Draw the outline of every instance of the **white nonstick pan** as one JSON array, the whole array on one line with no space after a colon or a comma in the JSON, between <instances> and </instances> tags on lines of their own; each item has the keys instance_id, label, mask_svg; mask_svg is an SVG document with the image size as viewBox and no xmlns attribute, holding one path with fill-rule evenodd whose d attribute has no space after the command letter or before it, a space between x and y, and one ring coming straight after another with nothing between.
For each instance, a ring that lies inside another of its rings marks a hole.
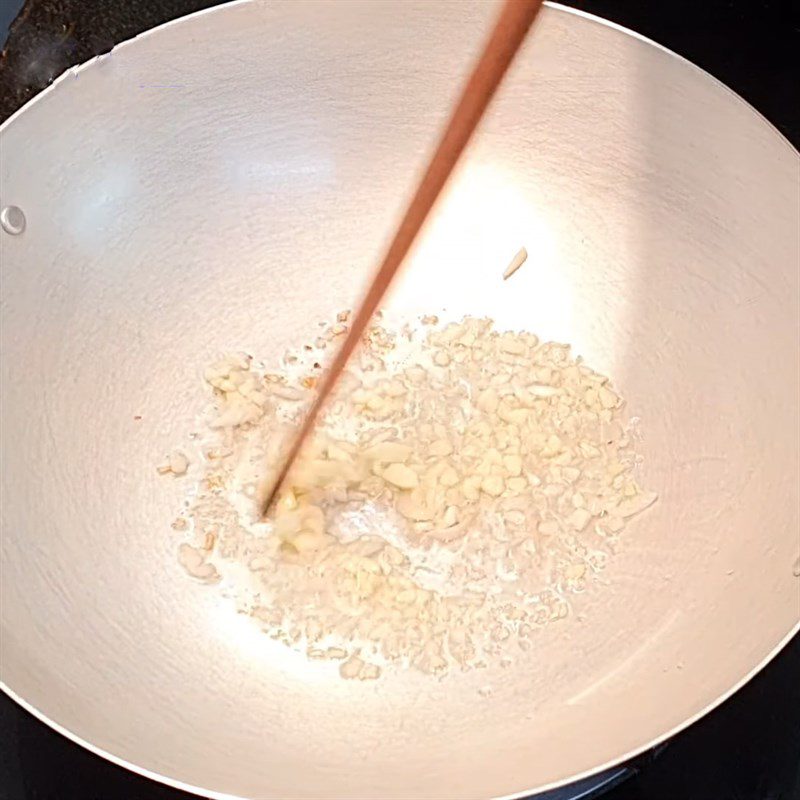
<instances>
[{"instance_id":1,"label":"white nonstick pan","mask_svg":"<svg viewBox=\"0 0 800 800\"><path fill-rule=\"evenodd\" d=\"M706 74L658 46L594 18L553 6L545 9L389 303L400 311L492 316L498 324L566 342L616 382L641 421L644 485L659 492L659 503L632 525L600 582L578 598L568 619L545 627L508 670L451 673L440 679L398 669L370 683L344 681L331 665L311 663L263 635L218 592L189 581L178 564L172 521L184 498L184 484L157 476L155 464L190 432L202 395L199 371L221 352L244 349L273 360L357 297L497 8L476 0L379 2L252 2L227 5L162 26L65 75L1 127L2 303L2 686L14 699L78 742L143 774L218 798L481 798L524 795L620 762L687 725L722 701L765 664L798 628L800 601L798 509L798 284L799 154L754 110ZM522 244L529 262L505 285L501 270Z\"/></svg>"}]
</instances>

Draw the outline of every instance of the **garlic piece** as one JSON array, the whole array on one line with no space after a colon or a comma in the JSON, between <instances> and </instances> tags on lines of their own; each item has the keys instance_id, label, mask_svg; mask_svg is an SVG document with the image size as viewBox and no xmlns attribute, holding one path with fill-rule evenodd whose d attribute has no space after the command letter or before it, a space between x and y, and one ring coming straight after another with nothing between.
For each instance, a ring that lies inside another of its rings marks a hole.
<instances>
[{"instance_id":1,"label":"garlic piece","mask_svg":"<svg viewBox=\"0 0 800 800\"><path fill-rule=\"evenodd\" d=\"M526 260L528 256L527 251L523 246L515 255L504 271L503 276L503 280L506 280L518 270Z\"/></svg>"},{"instance_id":2,"label":"garlic piece","mask_svg":"<svg viewBox=\"0 0 800 800\"><path fill-rule=\"evenodd\" d=\"M189 461L185 454L179 451L174 451L168 457L166 463L160 465L156 468L159 474L172 474L177 477L183 475L188 471Z\"/></svg>"},{"instance_id":3,"label":"garlic piece","mask_svg":"<svg viewBox=\"0 0 800 800\"><path fill-rule=\"evenodd\" d=\"M521 475L522 469L522 460L519 455L511 454L502 456L502 461L505 468L509 475L513 477L517 477Z\"/></svg>"},{"instance_id":4,"label":"garlic piece","mask_svg":"<svg viewBox=\"0 0 800 800\"><path fill-rule=\"evenodd\" d=\"M445 510L443 517L443 524L447 527L451 527L458 523L458 509L454 506L448 506Z\"/></svg>"},{"instance_id":5,"label":"garlic piece","mask_svg":"<svg viewBox=\"0 0 800 800\"><path fill-rule=\"evenodd\" d=\"M465 498L470 501L476 501L480 499L480 489L482 480L479 475L472 475L474 476L469 476L461 483L461 490Z\"/></svg>"},{"instance_id":6,"label":"garlic piece","mask_svg":"<svg viewBox=\"0 0 800 800\"><path fill-rule=\"evenodd\" d=\"M534 396L540 398L548 398L560 395L562 392L559 388L547 385L539 384L534 384L528 387L528 391Z\"/></svg>"},{"instance_id":7,"label":"garlic piece","mask_svg":"<svg viewBox=\"0 0 800 800\"><path fill-rule=\"evenodd\" d=\"M477 408L489 414L495 413L499 405L499 397L497 393L494 389L488 388L481 392L477 399L476 404Z\"/></svg>"},{"instance_id":8,"label":"garlic piece","mask_svg":"<svg viewBox=\"0 0 800 800\"><path fill-rule=\"evenodd\" d=\"M388 482L401 489L407 490L412 489L418 486L419 480L416 472L404 464L394 463L384 470L382 477Z\"/></svg>"},{"instance_id":9,"label":"garlic piece","mask_svg":"<svg viewBox=\"0 0 800 800\"><path fill-rule=\"evenodd\" d=\"M501 495L505 489L505 484L502 477L495 475L489 475L482 480L480 490L493 497L497 497Z\"/></svg>"},{"instance_id":10,"label":"garlic piece","mask_svg":"<svg viewBox=\"0 0 800 800\"><path fill-rule=\"evenodd\" d=\"M509 489L515 492L523 492L528 486L528 480L524 477L512 477L507 480L506 484Z\"/></svg>"},{"instance_id":11,"label":"garlic piece","mask_svg":"<svg viewBox=\"0 0 800 800\"><path fill-rule=\"evenodd\" d=\"M347 679L354 679L358 678L361 671L364 666L364 663L362 659L356 655L352 655L351 657L341 664L339 672L342 678Z\"/></svg>"},{"instance_id":12,"label":"garlic piece","mask_svg":"<svg viewBox=\"0 0 800 800\"><path fill-rule=\"evenodd\" d=\"M429 453L432 455L441 457L450 455L453 451L453 447L450 441L446 439L440 439L430 444Z\"/></svg>"},{"instance_id":13,"label":"garlic piece","mask_svg":"<svg viewBox=\"0 0 800 800\"><path fill-rule=\"evenodd\" d=\"M423 522L432 520L436 513L427 505L423 496L421 496L418 489L413 489L410 493L404 494L399 497L396 502L396 507L399 513L408 519L418 522Z\"/></svg>"},{"instance_id":14,"label":"garlic piece","mask_svg":"<svg viewBox=\"0 0 800 800\"><path fill-rule=\"evenodd\" d=\"M291 537L288 541L299 553L306 553L318 551L331 544L335 541L335 537L320 532L308 530L303 530Z\"/></svg>"},{"instance_id":15,"label":"garlic piece","mask_svg":"<svg viewBox=\"0 0 800 800\"><path fill-rule=\"evenodd\" d=\"M218 581L220 577L214 565L205 561L205 553L201 550L183 542L179 547L178 554L178 561L188 574L204 582L210 583Z\"/></svg>"},{"instance_id":16,"label":"garlic piece","mask_svg":"<svg viewBox=\"0 0 800 800\"><path fill-rule=\"evenodd\" d=\"M439 483L443 486L450 488L456 486L460 481L460 477L458 473L454 468L447 466L442 472L439 477Z\"/></svg>"},{"instance_id":17,"label":"garlic piece","mask_svg":"<svg viewBox=\"0 0 800 800\"><path fill-rule=\"evenodd\" d=\"M387 463L402 463L408 460L414 451L410 446L394 442L384 441L366 449L362 455L369 460Z\"/></svg>"},{"instance_id":18,"label":"garlic piece","mask_svg":"<svg viewBox=\"0 0 800 800\"><path fill-rule=\"evenodd\" d=\"M619 404L619 398L605 386L601 386L598 391L598 396L601 404L604 409L613 409Z\"/></svg>"},{"instance_id":19,"label":"garlic piece","mask_svg":"<svg viewBox=\"0 0 800 800\"><path fill-rule=\"evenodd\" d=\"M586 568L585 564L579 563L569 565L565 568L564 573L565 577L569 580L577 580L585 576Z\"/></svg>"},{"instance_id":20,"label":"garlic piece","mask_svg":"<svg viewBox=\"0 0 800 800\"><path fill-rule=\"evenodd\" d=\"M539 533L546 536L551 536L557 534L559 531L559 527L557 522L553 520L541 522L536 526Z\"/></svg>"},{"instance_id":21,"label":"garlic piece","mask_svg":"<svg viewBox=\"0 0 800 800\"><path fill-rule=\"evenodd\" d=\"M525 353L526 349L526 345L512 334L506 334L501 336L498 343L500 351L508 354L521 355Z\"/></svg>"},{"instance_id":22,"label":"garlic piece","mask_svg":"<svg viewBox=\"0 0 800 800\"><path fill-rule=\"evenodd\" d=\"M581 531L585 529L593 515L585 508L580 507L575 509L569 517L569 522L576 531Z\"/></svg>"}]
</instances>

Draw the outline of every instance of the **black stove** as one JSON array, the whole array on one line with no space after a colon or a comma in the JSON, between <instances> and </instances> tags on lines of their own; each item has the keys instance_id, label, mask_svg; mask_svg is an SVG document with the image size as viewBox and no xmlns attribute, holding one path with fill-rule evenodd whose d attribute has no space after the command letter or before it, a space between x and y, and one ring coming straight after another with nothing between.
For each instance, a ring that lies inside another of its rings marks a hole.
<instances>
[{"instance_id":1,"label":"black stove","mask_svg":"<svg viewBox=\"0 0 800 800\"><path fill-rule=\"evenodd\" d=\"M537 800L577 800L603 796L604 800L800 800L800 636L796 636L772 663L722 706L668 742L625 765L559 790L537 796ZM634 0L570 0L566 3L633 29L684 56L730 86L767 117L795 146L800 148L800 5L794 0L675 0L669 3ZM0 65L0 120L4 119L68 67L83 62L146 29L216 3L207 0L0 0L0 42L11 24ZM96 756L58 734L0 693L0 800L189 800L192 796L139 777Z\"/></svg>"}]
</instances>

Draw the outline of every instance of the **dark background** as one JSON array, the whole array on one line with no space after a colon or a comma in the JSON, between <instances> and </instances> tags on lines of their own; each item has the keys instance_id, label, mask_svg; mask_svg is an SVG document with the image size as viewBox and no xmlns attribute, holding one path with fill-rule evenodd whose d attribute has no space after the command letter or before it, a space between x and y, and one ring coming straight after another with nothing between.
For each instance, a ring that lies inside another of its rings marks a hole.
<instances>
[{"instance_id":1,"label":"dark background","mask_svg":"<svg viewBox=\"0 0 800 800\"><path fill-rule=\"evenodd\" d=\"M729 701L659 750L645 755L630 766L629 778L603 795L604 800L800 800L800 637L796 637L772 663ZM660 2L629 0L571 0L570 4L638 31L701 66L742 95L786 135L796 147L800 146L800 5L792 0L711 0ZM7 24L22 9L10 29L0 65L0 120L4 119L68 67L80 63L159 23L217 3L201 0L0 0L0 42ZM4 695L0 695L0 800L182 800L191 796L152 783L103 761L42 725Z\"/></svg>"}]
</instances>

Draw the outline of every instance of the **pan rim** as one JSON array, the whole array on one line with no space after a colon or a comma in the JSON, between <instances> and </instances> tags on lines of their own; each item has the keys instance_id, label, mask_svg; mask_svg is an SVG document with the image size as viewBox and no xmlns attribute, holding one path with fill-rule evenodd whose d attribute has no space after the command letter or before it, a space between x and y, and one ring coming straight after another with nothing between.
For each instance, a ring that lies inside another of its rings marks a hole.
<instances>
[{"instance_id":1,"label":"pan rim","mask_svg":"<svg viewBox=\"0 0 800 800\"><path fill-rule=\"evenodd\" d=\"M703 68L667 47L652 39L620 24L583 10L568 6L554 0L544 0L543 5L562 13L570 14L626 35L658 50L686 65L723 90L737 102L743 105L774 133L791 152L800 158L800 151L776 125L761 112L725 83ZM138 40L156 33L167 28L204 15L251 3L255 0L230 0L224 3L184 15L147 30L115 45L106 53L95 56L85 62L68 68L47 86L0 123L0 134L16 120L24 112L43 99L69 76L74 76L110 55L114 51L130 45Z\"/></svg>"},{"instance_id":2,"label":"pan rim","mask_svg":"<svg viewBox=\"0 0 800 800\"><path fill-rule=\"evenodd\" d=\"M508 794L492 796L491 800L523 800L545 792L556 790L626 764L638 756L654 748L685 730L720 706L735 694L780 653L783 649L800 631L800 619L795 625L767 656L747 673L728 690L698 712L657 737L619 756L562 780L558 780L533 789L522 789ZM97 756L138 775L175 789L213 800L252 800L245 796L205 789L137 765L90 742L45 714L10 688L4 681L0 680L0 690L38 720L66 738Z\"/></svg>"},{"instance_id":3,"label":"pan rim","mask_svg":"<svg viewBox=\"0 0 800 800\"><path fill-rule=\"evenodd\" d=\"M493 796L493 800L518 800L536 794L561 788L624 764L685 730L724 703L767 666L800 631L800 613L792 627L757 664L700 710L661 734L622 754L583 771L532 789L520 789L507 794ZM16 692L0 677L0 690L38 720L76 744L119 767L172 788L215 800L250 800L245 796L206 789L140 766L94 744L47 715ZM644 35L596 15L549 0L544 4L555 11L576 16L631 37L664 53L689 67L744 107L772 132L782 144L800 161L800 151L777 126L739 94L706 70L684 57ZM0 135L11 126L18 117L35 104L43 100L63 82L104 59L114 51L157 33L167 28L204 15L251 3L256 0L233 0L223 4L203 9L168 21L116 45L107 53L96 56L81 64L69 68L0 124Z\"/></svg>"}]
</instances>

